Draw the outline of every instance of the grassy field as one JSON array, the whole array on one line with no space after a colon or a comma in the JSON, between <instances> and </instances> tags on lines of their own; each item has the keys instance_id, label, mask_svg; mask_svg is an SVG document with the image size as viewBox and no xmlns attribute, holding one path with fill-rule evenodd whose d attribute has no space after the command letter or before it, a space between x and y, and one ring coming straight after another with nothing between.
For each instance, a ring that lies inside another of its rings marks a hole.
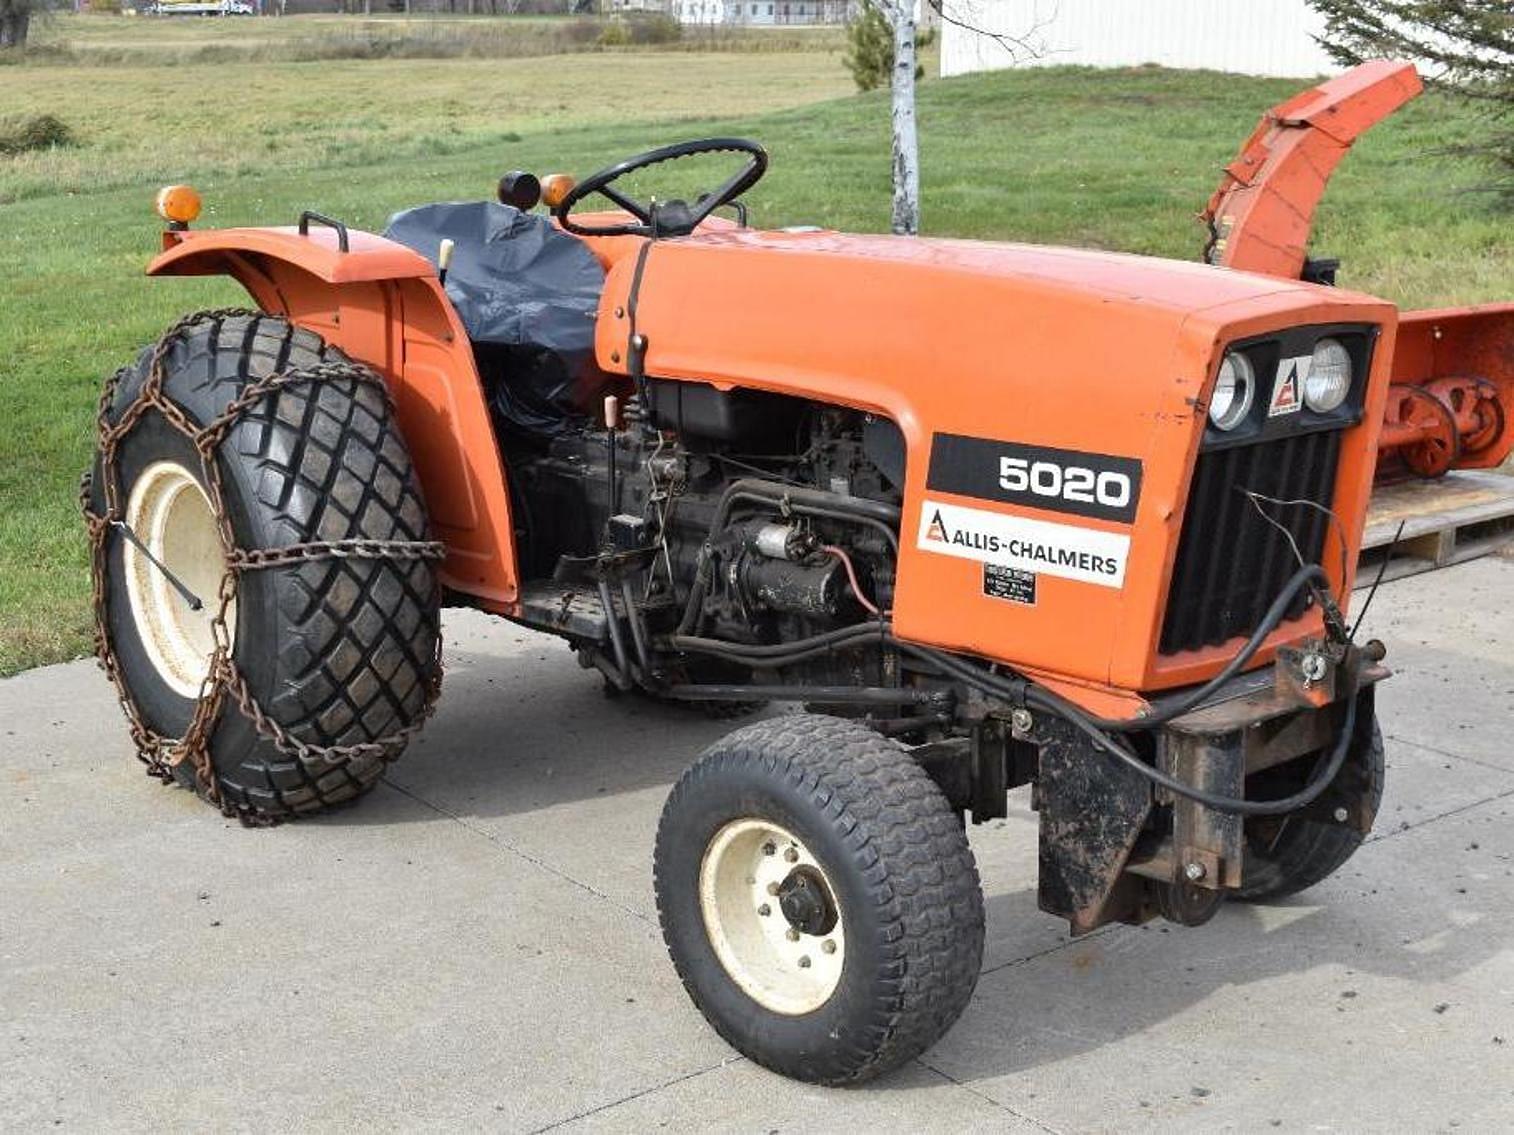
<instances>
[{"instance_id":1,"label":"grassy field","mask_svg":"<svg viewBox=\"0 0 1514 1135\"><path fill-rule=\"evenodd\" d=\"M0 161L0 600L0 673L76 654L88 644L83 534L73 507L77 475L88 460L92 411L100 379L185 309L242 300L236 286L217 281L145 281L140 270L157 243L150 192L165 180L192 179L208 197L207 224L286 223L307 207L375 228L396 208L427 200L483 197L505 168L589 170L651 145L704 133L737 132L761 139L773 153L771 173L749 197L757 224L816 223L857 230L886 229L889 204L886 94L852 95L838 53L827 51L591 54L512 60L341 60L313 63L53 64L0 67L0 114L49 110L66 118L82 140L78 147ZM1194 216L1261 109L1296 89L1298 83L1144 69L1124 72L1030 71L925 83L921 95L925 228L933 233L1079 244L1193 259L1203 240ZM1465 109L1429 96L1363 140L1334 181L1317 229L1317 249L1346 258L1342 282L1415 305L1509 298L1514 292L1510 225L1470 192L1478 171L1429 153L1481 128ZM142 22L118 20L121 36L150 35Z\"/></svg>"}]
</instances>

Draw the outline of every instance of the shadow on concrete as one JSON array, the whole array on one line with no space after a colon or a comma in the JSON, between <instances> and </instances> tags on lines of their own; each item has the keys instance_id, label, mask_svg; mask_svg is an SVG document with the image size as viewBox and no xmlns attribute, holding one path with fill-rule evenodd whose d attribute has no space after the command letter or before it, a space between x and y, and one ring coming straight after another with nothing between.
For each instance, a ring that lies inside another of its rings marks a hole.
<instances>
[{"instance_id":1,"label":"shadow on concrete","mask_svg":"<svg viewBox=\"0 0 1514 1135\"><path fill-rule=\"evenodd\" d=\"M1514 930L1514 913L1493 894L1475 915L1441 877L1440 895L1406 877L1400 894L1380 883L1388 874L1379 863L1370 884L1350 866L1314 893L1263 906L1231 902L1205 927L1186 928L1157 921L1138 927L1118 925L1026 953L985 970L964 1017L922 1062L957 1081L991 1080L1077 1057L1147 1033L1206 1004L1217 1005L1214 1028L1225 1030L1249 1012L1260 1053L1295 1055L1358 1044L1368 1052L1384 1022L1355 1023L1383 1008L1357 986L1384 989L1375 979L1386 978L1410 987L1442 987L1441 993L1395 993L1395 1004L1413 1003L1420 1024L1439 1020L1443 990L1502 953ZM1031 887L986 895L988 935L1011 935L1032 920L1047 920ZM876 1087L909 1092L921 1086L885 1080ZM1460 841L1466 832L1450 828L1439 839ZM1239 990L1242 1007L1225 990Z\"/></svg>"},{"instance_id":2,"label":"shadow on concrete","mask_svg":"<svg viewBox=\"0 0 1514 1135\"><path fill-rule=\"evenodd\" d=\"M392 784L433 804L486 817L510 816L602 796L668 787L714 741L760 715L718 719L698 706L664 703L635 692L608 696L598 673L580 669L566 653L544 638L546 647L512 655L449 651L443 695L436 716L385 777ZM412 809L372 816L367 806L335 813L315 821L342 824L382 824L429 817Z\"/></svg>"}]
</instances>

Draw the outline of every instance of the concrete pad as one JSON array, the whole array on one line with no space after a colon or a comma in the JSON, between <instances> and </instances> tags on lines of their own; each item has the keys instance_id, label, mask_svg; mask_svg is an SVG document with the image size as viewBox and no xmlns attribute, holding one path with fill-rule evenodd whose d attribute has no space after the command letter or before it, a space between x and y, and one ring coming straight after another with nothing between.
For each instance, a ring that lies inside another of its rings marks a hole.
<instances>
[{"instance_id":1,"label":"concrete pad","mask_svg":"<svg viewBox=\"0 0 1514 1135\"><path fill-rule=\"evenodd\" d=\"M1362 635L1381 638L1389 647L1387 662L1396 676L1380 689L1380 708L1393 719L1390 736L1462 758L1514 771L1514 738L1509 731L1514 719L1514 618L1510 618L1511 559L1487 557L1460 565L1414 576L1383 587L1368 612ZM1366 595L1359 591L1354 599L1359 605Z\"/></svg>"},{"instance_id":2,"label":"concrete pad","mask_svg":"<svg viewBox=\"0 0 1514 1135\"><path fill-rule=\"evenodd\" d=\"M689 1125L706 1132L891 1130L915 1132L997 1131L1034 1132L1044 1128L1003 1105L958 1086L943 1075L916 1062L883 1082L856 1089L832 1089L795 1085L745 1060L737 1059L703 1073L680 1080L663 1089L590 1114L565 1125L564 1130L576 1132L638 1132Z\"/></svg>"},{"instance_id":3,"label":"concrete pad","mask_svg":"<svg viewBox=\"0 0 1514 1135\"><path fill-rule=\"evenodd\" d=\"M1114 927L1018 967L985 976L961 1024L924 1059L962 1083L1054 1128L1069 1130L1268 1128L1332 1130L1489 1130L1505 1127L1514 1110L1514 904L1514 796L1369 843L1352 863L1360 879L1334 878L1307 895L1270 907L1229 906L1204 928Z\"/></svg>"},{"instance_id":4,"label":"concrete pad","mask_svg":"<svg viewBox=\"0 0 1514 1135\"><path fill-rule=\"evenodd\" d=\"M1035 819L1017 792L1008 819L969 829L984 882L990 932L983 979L963 1022L921 1062L882 1083L840 1093L789 1083L737 1058L698 1018L671 971L654 922L648 863L662 798L682 768L734 724L638 699L608 700L558 643L470 613L449 613L447 688L438 718L368 801L334 816L268 831L245 830L140 773L107 683L91 663L49 668L0 682L0 1115L9 1129L80 1125L94 1129L449 1128L642 1130L651 1127L1115 1130L1136 1127L1214 1128L1497 1129L1514 1113L1514 762L1505 743L1514 678L1514 612L1497 604L1514 582L1514 560L1490 559L1385 586L1368 621L1401 673L1381 691L1391 773L1378 832L1335 879L1281 907L1225 909L1208 928L1110 928L1078 941L1035 907Z\"/></svg>"},{"instance_id":5,"label":"concrete pad","mask_svg":"<svg viewBox=\"0 0 1514 1135\"><path fill-rule=\"evenodd\" d=\"M452 611L446 620L447 668L442 702L419 742L389 774L389 779L534 857L544 858L628 908L650 917L654 910L649 867L658 817L671 783L708 745L744 722L712 720L696 708L658 703L638 695L606 698L599 674L582 670L562 642L474 612Z\"/></svg>"},{"instance_id":6,"label":"concrete pad","mask_svg":"<svg viewBox=\"0 0 1514 1135\"><path fill-rule=\"evenodd\" d=\"M6 1021L0 1039L0 1115L21 1128L63 1122L106 1128L475 1125L505 1121L533 1128L720 1059L727 1051L689 1010L654 927L390 788L380 788L358 813L264 832L226 824L186 794L138 780L111 800L97 794L109 779L52 816L74 836L27 860L7 841L0 957ZM116 811L118 823L103 829L90 824L92 812ZM26 811L6 792L4 815ZM551 1025L523 1032L522 1020Z\"/></svg>"}]
</instances>

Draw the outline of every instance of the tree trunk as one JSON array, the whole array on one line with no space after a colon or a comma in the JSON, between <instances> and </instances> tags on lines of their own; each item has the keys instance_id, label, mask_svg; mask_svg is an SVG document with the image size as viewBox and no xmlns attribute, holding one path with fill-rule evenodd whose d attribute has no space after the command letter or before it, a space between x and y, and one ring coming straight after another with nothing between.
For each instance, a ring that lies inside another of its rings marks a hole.
<instances>
[{"instance_id":1,"label":"tree trunk","mask_svg":"<svg viewBox=\"0 0 1514 1135\"><path fill-rule=\"evenodd\" d=\"M919 232L919 164L915 98L917 58L913 7L910 0L888 0L886 11L893 26L895 54L891 84L892 100L892 165L893 173L892 230L895 234L914 235Z\"/></svg>"},{"instance_id":2,"label":"tree trunk","mask_svg":"<svg viewBox=\"0 0 1514 1135\"><path fill-rule=\"evenodd\" d=\"M0 48L24 48L28 37L31 12L27 0L17 3L12 0L0 0Z\"/></svg>"}]
</instances>

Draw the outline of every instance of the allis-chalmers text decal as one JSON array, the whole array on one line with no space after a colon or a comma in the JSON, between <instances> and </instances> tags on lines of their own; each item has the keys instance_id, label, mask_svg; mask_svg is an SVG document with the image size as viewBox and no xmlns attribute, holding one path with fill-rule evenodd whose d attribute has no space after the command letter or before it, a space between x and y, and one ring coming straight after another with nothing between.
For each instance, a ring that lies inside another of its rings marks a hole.
<instances>
[{"instance_id":1,"label":"allis-chalmers text decal","mask_svg":"<svg viewBox=\"0 0 1514 1135\"><path fill-rule=\"evenodd\" d=\"M1018 569L1024 572L1050 575L1113 588L1122 587L1130 543L1128 535L953 505L927 498L922 513L917 545L922 550Z\"/></svg>"}]
</instances>

